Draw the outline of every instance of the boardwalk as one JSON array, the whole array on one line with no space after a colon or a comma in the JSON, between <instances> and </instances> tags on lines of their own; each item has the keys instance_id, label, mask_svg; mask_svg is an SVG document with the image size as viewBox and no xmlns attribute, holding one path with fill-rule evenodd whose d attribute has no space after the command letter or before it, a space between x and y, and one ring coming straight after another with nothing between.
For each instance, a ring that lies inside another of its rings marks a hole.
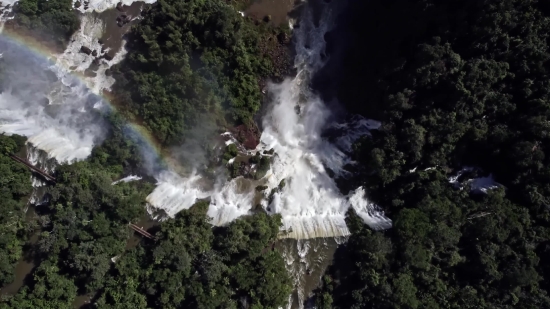
<instances>
[{"instance_id":1,"label":"boardwalk","mask_svg":"<svg viewBox=\"0 0 550 309\"><path fill-rule=\"evenodd\" d=\"M154 236L143 229L134 224L130 223L129 225L133 230L137 232L143 236L147 238L152 239L154 240L155 238Z\"/></svg>"},{"instance_id":2,"label":"boardwalk","mask_svg":"<svg viewBox=\"0 0 550 309\"><path fill-rule=\"evenodd\" d=\"M28 161L18 157L14 155L10 155L10 159L11 158L16 161L25 165L32 171L41 176L48 181L49 181L55 184L56 182L56 178L39 169L35 167L29 162Z\"/></svg>"}]
</instances>

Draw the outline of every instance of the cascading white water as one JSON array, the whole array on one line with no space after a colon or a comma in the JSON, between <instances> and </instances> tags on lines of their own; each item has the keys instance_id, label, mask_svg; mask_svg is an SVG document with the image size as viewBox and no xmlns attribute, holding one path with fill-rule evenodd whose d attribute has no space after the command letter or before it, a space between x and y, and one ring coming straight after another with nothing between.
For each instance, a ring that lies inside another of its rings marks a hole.
<instances>
[{"instance_id":1,"label":"cascading white water","mask_svg":"<svg viewBox=\"0 0 550 309\"><path fill-rule=\"evenodd\" d=\"M294 31L297 55L294 63L298 71L296 78L268 87L274 99L263 123L265 128L257 151L275 149L271 168L261 182L268 187L261 203L266 212L282 214L285 233L282 237L307 238L349 235L344 219L346 211L352 206L368 224L375 228L391 227L391 221L375 210L374 206L366 200L361 187L347 195L341 193L326 168L330 169L336 176L345 176L344 165L351 163L347 154L353 141L379 127L380 123L356 116L346 123L331 123L331 113L324 104L309 88L309 77L323 66L321 54L325 46L323 38L332 23L331 9L327 8L316 27L311 10L304 10L300 28ZM33 148L28 157L30 161L36 161L40 149L48 155L45 159L54 158L59 162L69 162L85 159L91 152L92 147L103 138L105 125L94 109L103 105L98 93L111 86L114 80L104 74L106 69L123 58L124 48L110 61L102 59L94 77L75 77L72 73L84 73L94 58L79 51L82 46L101 51L98 40L104 30L104 23L95 15L87 13L82 16L81 28L73 36L65 52L49 63L7 39L0 37L0 50L3 54L5 80L0 98L0 133L27 135ZM229 181L219 180L212 188L206 189L202 186L199 175L195 174L187 178L166 171L157 176L159 184L147 199L153 206L163 209L170 216L193 205L197 199L210 197L209 215L214 225L222 225L249 213L254 206L255 190L249 181L239 178ZM321 132L330 127L344 131L336 141L331 142L321 137ZM283 179L286 184L281 190L275 190Z\"/></svg>"},{"instance_id":2,"label":"cascading white water","mask_svg":"<svg viewBox=\"0 0 550 309\"><path fill-rule=\"evenodd\" d=\"M115 81L104 74L107 69L122 60L126 52L124 48L117 52L112 60L101 59L98 64L95 76L89 77L83 74L95 57L78 52L82 46L90 46L95 49L101 50L98 40L103 34L105 27L104 22L96 15L88 13L81 16L81 27L72 37L70 42L64 52L46 60L44 56L31 51L24 46L11 40L7 36L0 35L0 51L2 55L0 62L2 73L0 100L0 133L28 136L26 153L28 161L33 165L49 173L53 173L57 163L68 163L85 159L90 155L92 148L104 138L107 127L102 118L96 111L106 106L100 95L104 89L109 89ZM34 188L28 204L39 205L45 202L44 189L47 184L44 180L33 175L31 179ZM6 9L0 20L2 26L9 18ZM110 50L104 49L98 56Z\"/></svg>"},{"instance_id":3,"label":"cascading white water","mask_svg":"<svg viewBox=\"0 0 550 309\"><path fill-rule=\"evenodd\" d=\"M130 175L128 176L123 178L116 181L112 182L112 185L115 185L120 183L124 183L141 180L142 178L142 177L135 175Z\"/></svg>"},{"instance_id":4,"label":"cascading white water","mask_svg":"<svg viewBox=\"0 0 550 309\"><path fill-rule=\"evenodd\" d=\"M41 150L29 143L26 143L26 153L27 161L34 166L47 173L52 174L55 170L57 163L55 159L49 158L47 153ZM40 176L34 175L36 174L31 174L31 182L33 189L30 197L27 204L38 206L48 202L48 198L45 194L48 183Z\"/></svg>"},{"instance_id":5,"label":"cascading white water","mask_svg":"<svg viewBox=\"0 0 550 309\"><path fill-rule=\"evenodd\" d=\"M3 90L0 96L0 132L8 134L17 134L27 136L29 143L47 153L49 157L55 158L59 162L69 162L85 159L91 152L93 146L102 140L105 134L105 125L99 115L92 110L102 99L91 91L85 84L76 77L70 74L68 67L54 64L6 38L0 37L0 50L3 54L2 62L3 74L2 86ZM58 57L64 62L71 54L66 53Z\"/></svg>"},{"instance_id":6,"label":"cascading white water","mask_svg":"<svg viewBox=\"0 0 550 309\"><path fill-rule=\"evenodd\" d=\"M138 1L130 0L73 0L73 7L76 2L81 2L81 4L78 8L79 11L83 13L88 12L101 12L117 7L118 3L125 6L129 6ZM142 0L141 2L148 3L146 4L151 4L156 2L156 0Z\"/></svg>"},{"instance_id":7,"label":"cascading white water","mask_svg":"<svg viewBox=\"0 0 550 309\"><path fill-rule=\"evenodd\" d=\"M319 22L315 23L312 11L306 8L300 21L300 27L294 31L296 50L295 66L298 72L294 79L268 86L274 100L263 121L264 130L257 151L274 149L275 153L271 167L262 181L268 188L261 203L267 213L277 213L282 215L284 227L283 237L302 239L322 237L344 236L350 234L345 222L346 211L352 206L363 220L373 228L377 229L390 227L392 222L365 199L363 189L359 188L348 195L342 194L329 174L327 167L337 176L346 176L343 167L351 162L348 155L352 142L372 129L377 129L381 124L355 115L349 123L330 123L331 112L320 99L309 89L310 76L324 65L321 55L325 47L324 35L330 28L334 17L331 10L327 5ZM200 185L200 175L194 174L190 177L183 178L164 171L158 178L158 186L147 199L154 207L162 209L169 215L173 215L179 211L191 207L197 199L210 197L211 201L209 212L213 224L222 225L250 212L253 207L254 193L253 187L246 189L242 184L246 182L241 176L228 182L223 182L212 190L204 191ZM344 133L334 142L330 142L321 136L322 131L330 127L341 129ZM282 189L276 190L283 179L286 184Z\"/></svg>"},{"instance_id":8,"label":"cascading white water","mask_svg":"<svg viewBox=\"0 0 550 309\"><path fill-rule=\"evenodd\" d=\"M3 79L4 90L0 95L0 132L8 134L17 134L29 137L29 142L38 148L43 150L61 162L65 162L82 159L88 156L94 144L94 138L103 136L103 129L100 120L86 112L86 107L90 105L89 97L80 89L78 84L66 85L48 75L45 61L41 61L30 53L22 51L20 47L13 46L7 41L0 39L0 49L3 53L4 66Z\"/></svg>"},{"instance_id":9,"label":"cascading white water","mask_svg":"<svg viewBox=\"0 0 550 309\"><path fill-rule=\"evenodd\" d=\"M289 296L289 298L286 309L299 308L304 308L304 307L312 295L311 292L319 286L320 280L324 273L327 266L332 263L334 253L339 244L347 241L347 237L338 237L334 238L322 238L303 240L285 239L278 244L278 248L285 260L288 273L294 284L294 290ZM308 309L312 306L306 306Z\"/></svg>"},{"instance_id":10,"label":"cascading white water","mask_svg":"<svg viewBox=\"0 0 550 309\"><path fill-rule=\"evenodd\" d=\"M4 26L5 22L13 18L12 10L14 5L18 0L3 0L0 5L2 9L2 13L0 15L0 32L2 31Z\"/></svg>"}]
</instances>

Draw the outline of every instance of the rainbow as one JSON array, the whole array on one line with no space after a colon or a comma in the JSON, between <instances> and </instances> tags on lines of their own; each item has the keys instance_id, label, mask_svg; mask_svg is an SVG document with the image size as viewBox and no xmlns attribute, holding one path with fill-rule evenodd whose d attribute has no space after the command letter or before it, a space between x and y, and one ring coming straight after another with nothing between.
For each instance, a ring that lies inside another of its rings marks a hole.
<instances>
[{"instance_id":1,"label":"rainbow","mask_svg":"<svg viewBox=\"0 0 550 309\"><path fill-rule=\"evenodd\" d=\"M111 112L115 112L124 115L120 108L116 105L114 96L106 89L103 89L100 94L93 91L89 80L81 73L70 70L69 67L64 67L62 61L52 61L56 55L60 55L60 51L55 48L37 40L23 31L19 31L13 27L5 27L1 31L0 36L21 48L27 50L60 68L65 72L70 75L77 78L88 90L101 98L102 102L106 104ZM137 123L126 120L125 134L131 139L138 144L141 150L146 153L147 157L157 162L177 166L166 149L162 148L160 144L145 127Z\"/></svg>"}]
</instances>

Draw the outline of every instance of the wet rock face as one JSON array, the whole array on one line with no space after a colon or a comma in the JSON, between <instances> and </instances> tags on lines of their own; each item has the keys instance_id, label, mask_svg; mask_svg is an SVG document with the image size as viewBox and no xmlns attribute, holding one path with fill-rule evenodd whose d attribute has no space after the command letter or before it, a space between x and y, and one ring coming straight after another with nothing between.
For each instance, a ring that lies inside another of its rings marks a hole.
<instances>
[{"instance_id":1,"label":"wet rock face","mask_svg":"<svg viewBox=\"0 0 550 309\"><path fill-rule=\"evenodd\" d=\"M283 32L280 32L277 36L278 42L281 44L285 44L285 45L289 43L290 41L289 35Z\"/></svg>"},{"instance_id":2,"label":"wet rock face","mask_svg":"<svg viewBox=\"0 0 550 309\"><path fill-rule=\"evenodd\" d=\"M121 14L123 15L118 16L116 20L118 26L121 27L130 22L131 20L131 16L125 14Z\"/></svg>"},{"instance_id":3,"label":"wet rock face","mask_svg":"<svg viewBox=\"0 0 550 309\"><path fill-rule=\"evenodd\" d=\"M124 4L123 6L122 2L118 2L116 8L118 11L123 12L124 12Z\"/></svg>"},{"instance_id":4,"label":"wet rock face","mask_svg":"<svg viewBox=\"0 0 550 309\"><path fill-rule=\"evenodd\" d=\"M39 100L39 104L42 106L44 106L44 107L49 105L50 103L50 102L49 98L45 97L43 99Z\"/></svg>"},{"instance_id":5,"label":"wet rock face","mask_svg":"<svg viewBox=\"0 0 550 309\"><path fill-rule=\"evenodd\" d=\"M85 46L81 46L80 51L82 53L86 53L84 54L90 55L92 52L93 51L89 48Z\"/></svg>"},{"instance_id":6,"label":"wet rock face","mask_svg":"<svg viewBox=\"0 0 550 309\"><path fill-rule=\"evenodd\" d=\"M240 125L236 127L231 130L233 134L246 149L251 150L255 149L259 143L261 134L259 130L255 124L247 125Z\"/></svg>"}]
</instances>

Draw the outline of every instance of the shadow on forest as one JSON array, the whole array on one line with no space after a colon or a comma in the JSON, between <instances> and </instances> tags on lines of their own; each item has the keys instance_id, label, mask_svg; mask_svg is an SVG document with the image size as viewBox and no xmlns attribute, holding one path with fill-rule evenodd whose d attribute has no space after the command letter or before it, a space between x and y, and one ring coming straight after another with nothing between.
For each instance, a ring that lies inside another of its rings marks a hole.
<instances>
[{"instance_id":1,"label":"shadow on forest","mask_svg":"<svg viewBox=\"0 0 550 309\"><path fill-rule=\"evenodd\" d=\"M390 68L405 62L404 59L411 55L416 39L425 35L428 31L431 17L424 11L420 10L420 6L413 1L381 0L364 1L360 0L349 0L347 6L341 13L332 31L328 32L325 36L327 44L326 53L329 58L326 64L316 75L313 80L313 87L321 96L326 103L337 99L349 112L362 114L370 118L381 119L380 106L383 101L383 94L387 86L379 80L388 73L386 68Z\"/></svg>"}]
</instances>

